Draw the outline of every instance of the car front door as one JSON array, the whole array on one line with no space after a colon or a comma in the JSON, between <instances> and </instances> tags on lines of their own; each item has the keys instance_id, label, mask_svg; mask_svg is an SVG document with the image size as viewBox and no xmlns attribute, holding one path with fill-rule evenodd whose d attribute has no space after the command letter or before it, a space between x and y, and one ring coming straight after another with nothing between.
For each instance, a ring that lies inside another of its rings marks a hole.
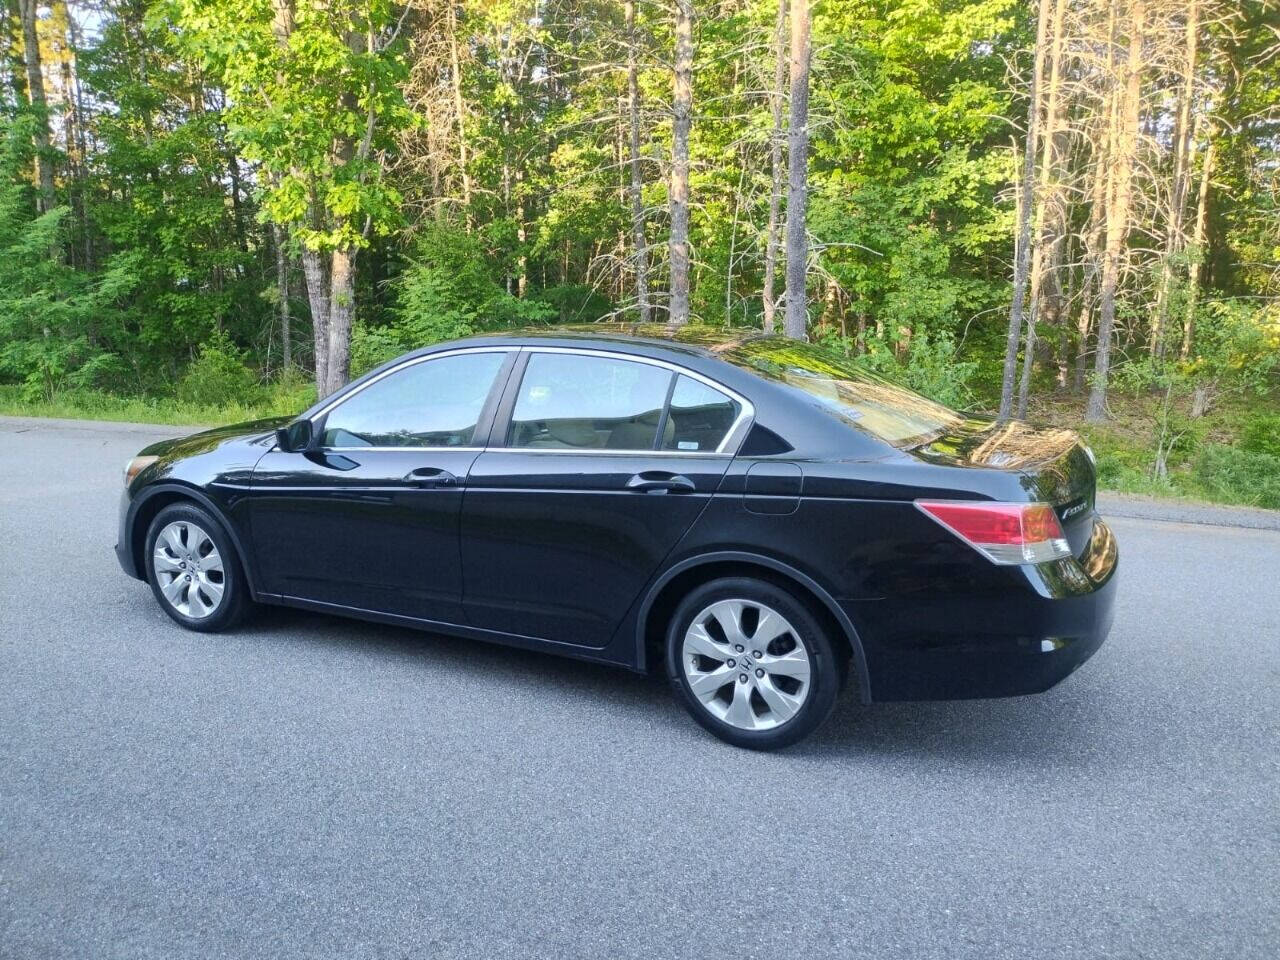
<instances>
[{"instance_id":1,"label":"car front door","mask_svg":"<svg viewBox=\"0 0 1280 960\"><path fill-rule=\"evenodd\" d=\"M491 443L472 465L461 516L464 601L469 623L479 627L584 646L603 647L645 583L706 506L733 457L724 447L735 439L750 407L697 375L641 358L584 350L531 349L513 373Z\"/></svg>"},{"instance_id":2,"label":"car front door","mask_svg":"<svg viewBox=\"0 0 1280 960\"><path fill-rule=\"evenodd\" d=\"M411 360L363 386L314 418L314 442L306 452L271 451L259 462L252 481L250 522L257 565L264 592L320 603L448 623L462 623L458 530L460 509L470 469L485 441L501 389L516 354L510 350L479 348Z\"/></svg>"}]
</instances>

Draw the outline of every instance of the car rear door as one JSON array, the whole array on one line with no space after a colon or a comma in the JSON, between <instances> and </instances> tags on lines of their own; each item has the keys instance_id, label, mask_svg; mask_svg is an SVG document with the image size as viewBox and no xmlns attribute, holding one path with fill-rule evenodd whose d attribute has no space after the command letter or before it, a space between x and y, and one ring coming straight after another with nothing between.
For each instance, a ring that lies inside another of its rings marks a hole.
<instances>
[{"instance_id":1,"label":"car rear door","mask_svg":"<svg viewBox=\"0 0 1280 960\"><path fill-rule=\"evenodd\" d=\"M250 525L258 572L265 592L308 601L450 623L463 623L458 536L459 513L469 472L485 441L502 386L517 354L510 349L479 348L414 359L363 386L314 418L314 447L304 452L270 451L256 466L251 488Z\"/></svg>"},{"instance_id":2,"label":"car rear door","mask_svg":"<svg viewBox=\"0 0 1280 960\"><path fill-rule=\"evenodd\" d=\"M738 429L750 413L749 403L697 375L656 360L583 349L528 348L510 379L490 445L473 463L463 504L461 541L466 615L473 626L590 647L603 647L645 583L706 506L733 457L724 447L741 435Z\"/></svg>"}]
</instances>

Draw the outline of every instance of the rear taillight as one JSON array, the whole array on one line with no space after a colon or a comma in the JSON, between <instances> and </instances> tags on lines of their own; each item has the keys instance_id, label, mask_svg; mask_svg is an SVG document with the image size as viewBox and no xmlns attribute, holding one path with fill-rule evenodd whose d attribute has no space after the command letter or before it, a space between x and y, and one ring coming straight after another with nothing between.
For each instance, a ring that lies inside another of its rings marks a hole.
<instances>
[{"instance_id":1,"label":"rear taillight","mask_svg":"<svg viewBox=\"0 0 1280 960\"><path fill-rule=\"evenodd\" d=\"M1071 555L1071 550L1053 507L1045 503L1008 503L973 501L915 501L918 508L996 564L1034 564L1061 559Z\"/></svg>"}]
</instances>

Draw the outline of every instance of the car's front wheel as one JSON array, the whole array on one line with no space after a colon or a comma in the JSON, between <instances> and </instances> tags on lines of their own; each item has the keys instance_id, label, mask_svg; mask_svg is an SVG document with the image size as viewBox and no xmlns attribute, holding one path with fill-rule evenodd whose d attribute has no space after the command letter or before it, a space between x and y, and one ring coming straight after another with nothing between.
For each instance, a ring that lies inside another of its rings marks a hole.
<instances>
[{"instance_id":1,"label":"car's front wheel","mask_svg":"<svg viewBox=\"0 0 1280 960\"><path fill-rule=\"evenodd\" d=\"M146 539L146 564L148 579L157 600L168 615L183 626L196 631L211 632L229 629L242 618L250 603L247 585L233 546L219 523L205 510L193 504L170 504L160 511L150 525Z\"/></svg>"},{"instance_id":2,"label":"car's front wheel","mask_svg":"<svg viewBox=\"0 0 1280 960\"><path fill-rule=\"evenodd\" d=\"M815 730L831 713L841 682L843 664L822 625L790 592L770 582L748 578L727 578L710 582L692 591L679 605L667 630L667 666L674 688L695 719L707 729L730 744L753 749L772 749L795 743Z\"/></svg>"}]
</instances>

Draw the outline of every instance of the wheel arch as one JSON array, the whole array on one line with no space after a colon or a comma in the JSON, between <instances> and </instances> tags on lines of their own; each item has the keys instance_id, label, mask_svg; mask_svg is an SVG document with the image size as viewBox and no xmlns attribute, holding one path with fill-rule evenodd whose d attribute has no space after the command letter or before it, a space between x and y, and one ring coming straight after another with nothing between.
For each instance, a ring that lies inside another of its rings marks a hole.
<instances>
[{"instance_id":1,"label":"wheel arch","mask_svg":"<svg viewBox=\"0 0 1280 960\"><path fill-rule=\"evenodd\" d=\"M232 543L236 553L236 559L248 583L250 596L256 600L258 595L248 553L234 525L229 522L223 510L212 498L197 488L183 484L170 482L147 486L135 499L129 523L129 549L140 578L146 580L145 542L147 530L158 513L169 505L186 502L202 507L210 513Z\"/></svg>"},{"instance_id":2,"label":"wheel arch","mask_svg":"<svg viewBox=\"0 0 1280 960\"><path fill-rule=\"evenodd\" d=\"M845 637L860 701L870 703L870 688L862 642L853 623L828 592L812 578L789 564L771 557L742 551L720 551L683 560L667 570L650 586L639 609L636 625L635 654L637 668L644 672L652 663L661 661L666 626L681 598L700 585L725 576L746 575L773 582L797 594L800 600L813 602L815 611L836 636Z\"/></svg>"}]
</instances>

